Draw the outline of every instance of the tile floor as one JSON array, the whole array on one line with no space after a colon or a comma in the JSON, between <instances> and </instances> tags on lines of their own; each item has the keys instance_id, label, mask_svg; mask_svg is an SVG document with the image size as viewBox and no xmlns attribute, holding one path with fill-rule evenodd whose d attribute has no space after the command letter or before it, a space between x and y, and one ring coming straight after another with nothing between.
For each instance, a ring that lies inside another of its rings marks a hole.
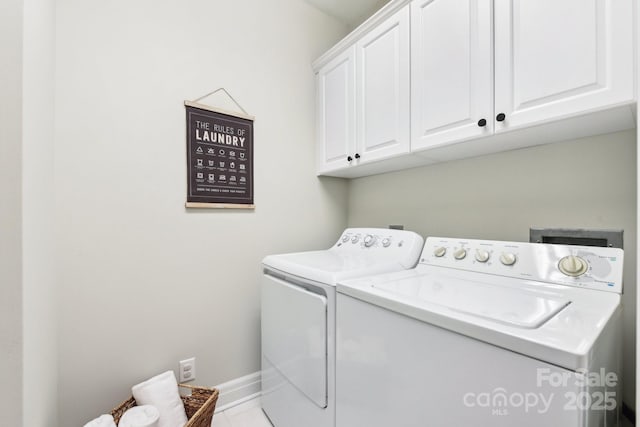
<instances>
[{"instance_id":1,"label":"tile floor","mask_svg":"<svg viewBox=\"0 0 640 427\"><path fill-rule=\"evenodd\" d=\"M214 414L212 425L214 427L273 427L262 411L259 398L256 398L225 410L221 412Z\"/></svg>"},{"instance_id":2,"label":"tile floor","mask_svg":"<svg viewBox=\"0 0 640 427\"><path fill-rule=\"evenodd\" d=\"M273 427L262 411L259 398L257 398L215 414L213 418L212 427ZM631 427L634 425L625 418L622 423L622 427Z\"/></svg>"}]
</instances>

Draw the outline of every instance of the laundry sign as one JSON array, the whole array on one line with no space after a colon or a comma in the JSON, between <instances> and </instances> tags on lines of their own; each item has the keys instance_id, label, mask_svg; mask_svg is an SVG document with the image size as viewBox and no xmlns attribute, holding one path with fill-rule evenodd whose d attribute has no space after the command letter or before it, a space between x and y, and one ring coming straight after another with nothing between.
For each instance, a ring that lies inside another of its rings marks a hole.
<instances>
[{"instance_id":1,"label":"laundry sign","mask_svg":"<svg viewBox=\"0 0 640 427\"><path fill-rule=\"evenodd\" d=\"M186 115L186 122L188 189L186 206L192 208L254 208L253 155L253 117L245 114L230 112L194 102L185 101Z\"/></svg>"}]
</instances>

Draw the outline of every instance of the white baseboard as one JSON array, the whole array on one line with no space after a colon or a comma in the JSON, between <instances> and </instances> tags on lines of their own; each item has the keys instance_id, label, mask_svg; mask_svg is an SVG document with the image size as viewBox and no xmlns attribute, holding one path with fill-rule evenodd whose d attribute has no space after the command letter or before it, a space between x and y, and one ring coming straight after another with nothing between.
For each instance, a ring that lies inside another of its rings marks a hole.
<instances>
[{"instance_id":1,"label":"white baseboard","mask_svg":"<svg viewBox=\"0 0 640 427\"><path fill-rule=\"evenodd\" d=\"M248 401L259 397L261 390L261 372L259 371L224 383L216 386L220 393L218 399L215 412L220 412Z\"/></svg>"}]
</instances>

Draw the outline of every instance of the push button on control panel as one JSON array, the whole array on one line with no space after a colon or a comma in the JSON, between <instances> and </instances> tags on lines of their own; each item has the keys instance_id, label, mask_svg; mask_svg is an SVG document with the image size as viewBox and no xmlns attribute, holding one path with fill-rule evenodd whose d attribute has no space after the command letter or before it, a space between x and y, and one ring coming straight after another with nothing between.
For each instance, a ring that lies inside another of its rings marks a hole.
<instances>
[{"instance_id":1,"label":"push button on control panel","mask_svg":"<svg viewBox=\"0 0 640 427\"><path fill-rule=\"evenodd\" d=\"M390 246L391 242L391 240L390 238L386 238L382 240L382 244L385 248Z\"/></svg>"},{"instance_id":2,"label":"push button on control panel","mask_svg":"<svg viewBox=\"0 0 640 427\"><path fill-rule=\"evenodd\" d=\"M360 238L360 236L359 235L355 235L351 238L351 242L354 244L358 242Z\"/></svg>"}]
</instances>

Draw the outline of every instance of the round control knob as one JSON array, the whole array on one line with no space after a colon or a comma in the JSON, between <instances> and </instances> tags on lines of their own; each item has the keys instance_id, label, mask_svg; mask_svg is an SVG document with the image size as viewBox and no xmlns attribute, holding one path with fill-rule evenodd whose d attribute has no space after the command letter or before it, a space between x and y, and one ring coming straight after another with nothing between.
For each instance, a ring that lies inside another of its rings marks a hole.
<instances>
[{"instance_id":1,"label":"round control knob","mask_svg":"<svg viewBox=\"0 0 640 427\"><path fill-rule=\"evenodd\" d=\"M490 253L486 250L482 249L477 249L475 255L475 259L479 262L484 263L488 261L490 257Z\"/></svg>"},{"instance_id":2,"label":"round control knob","mask_svg":"<svg viewBox=\"0 0 640 427\"><path fill-rule=\"evenodd\" d=\"M500 257L500 260L503 265L510 266L514 265L516 263L517 259L516 255L512 253L502 253Z\"/></svg>"},{"instance_id":3,"label":"round control knob","mask_svg":"<svg viewBox=\"0 0 640 427\"><path fill-rule=\"evenodd\" d=\"M355 235L351 238L351 242L354 244L358 242L360 237L359 235Z\"/></svg>"},{"instance_id":4,"label":"round control knob","mask_svg":"<svg viewBox=\"0 0 640 427\"><path fill-rule=\"evenodd\" d=\"M443 257L446 253L446 248L444 247L439 247L434 250L434 256L439 257Z\"/></svg>"},{"instance_id":5,"label":"round control knob","mask_svg":"<svg viewBox=\"0 0 640 427\"><path fill-rule=\"evenodd\" d=\"M348 242L350 238L348 234L347 236L346 233L342 238L342 242L344 243Z\"/></svg>"},{"instance_id":6,"label":"round control knob","mask_svg":"<svg viewBox=\"0 0 640 427\"><path fill-rule=\"evenodd\" d=\"M375 240L375 237L372 235L367 235L364 239L364 243L366 247L370 247L374 244Z\"/></svg>"},{"instance_id":7,"label":"round control knob","mask_svg":"<svg viewBox=\"0 0 640 427\"><path fill-rule=\"evenodd\" d=\"M464 259L466 257L467 253L466 249L462 248L457 250L456 250L453 255L455 259L460 260Z\"/></svg>"},{"instance_id":8,"label":"round control knob","mask_svg":"<svg viewBox=\"0 0 640 427\"><path fill-rule=\"evenodd\" d=\"M382 243L383 247L387 247L390 246L391 242L391 239L390 238L386 238L382 240Z\"/></svg>"},{"instance_id":9,"label":"round control knob","mask_svg":"<svg viewBox=\"0 0 640 427\"><path fill-rule=\"evenodd\" d=\"M568 276L575 277L579 276L583 274L587 271L588 267L587 262L583 259L577 256L566 256L559 261L558 267L562 273Z\"/></svg>"}]
</instances>

